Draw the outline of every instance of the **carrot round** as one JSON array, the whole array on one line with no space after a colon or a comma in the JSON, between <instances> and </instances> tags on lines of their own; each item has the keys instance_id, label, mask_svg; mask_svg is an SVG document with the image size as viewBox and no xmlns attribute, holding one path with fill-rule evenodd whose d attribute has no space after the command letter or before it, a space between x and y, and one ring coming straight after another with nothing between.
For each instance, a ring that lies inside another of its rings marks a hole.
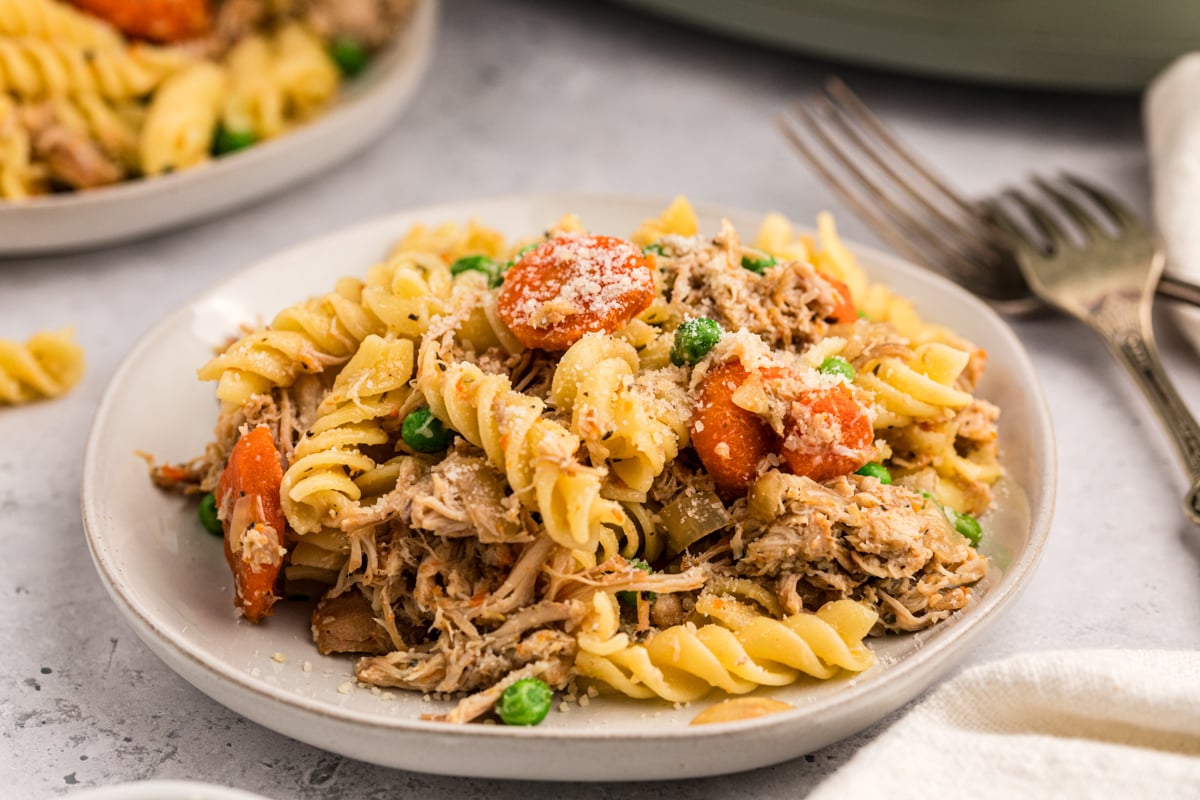
<instances>
[{"instance_id":1,"label":"carrot round","mask_svg":"<svg viewBox=\"0 0 1200 800\"><path fill-rule=\"evenodd\" d=\"M556 351L565 350L589 332L611 333L625 326L654 300L655 292L652 268L638 247L623 239L598 235L576 235L551 239L524 255L505 275L497 300L499 317L525 347Z\"/></svg>"},{"instance_id":2,"label":"carrot round","mask_svg":"<svg viewBox=\"0 0 1200 800\"><path fill-rule=\"evenodd\" d=\"M822 272L818 272L819 276L833 287L838 302L830 318L826 319L832 324L846 324L855 322L858 318L857 311L853 303L851 292L846 284Z\"/></svg>"},{"instance_id":3,"label":"carrot round","mask_svg":"<svg viewBox=\"0 0 1200 800\"><path fill-rule=\"evenodd\" d=\"M282 476L281 460L268 428L258 427L242 435L233 449L219 480L216 497L224 528L225 556L233 574L235 591L234 605L241 608L248 620L255 623L272 614L276 597L274 591L283 561L286 520L281 510L280 491Z\"/></svg>"},{"instance_id":4,"label":"carrot round","mask_svg":"<svg viewBox=\"0 0 1200 800\"><path fill-rule=\"evenodd\" d=\"M865 411L855 400L850 390L843 384L832 388L802 392L794 402L784 426L784 437L780 453L792 473L820 482L854 472L870 460L870 448L874 439L873 427Z\"/></svg>"},{"instance_id":5,"label":"carrot round","mask_svg":"<svg viewBox=\"0 0 1200 800\"><path fill-rule=\"evenodd\" d=\"M211 22L206 0L71 0L75 5L88 12L103 19L128 35L160 42L176 42L200 36L209 31Z\"/></svg>"},{"instance_id":6,"label":"carrot round","mask_svg":"<svg viewBox=\"0 0 1200 800\"><path fill-rule=\"evenodd\" d=\"M700 385L691 425L691 442L699 458L719 489L728 494L743 494L757 475L759 462L779 449L778 438L767 423L754 413L738 406L733 401L733 395L750 375L738 360L734 360L714 367L707 372Z\"/></svg>"}]
</instances>

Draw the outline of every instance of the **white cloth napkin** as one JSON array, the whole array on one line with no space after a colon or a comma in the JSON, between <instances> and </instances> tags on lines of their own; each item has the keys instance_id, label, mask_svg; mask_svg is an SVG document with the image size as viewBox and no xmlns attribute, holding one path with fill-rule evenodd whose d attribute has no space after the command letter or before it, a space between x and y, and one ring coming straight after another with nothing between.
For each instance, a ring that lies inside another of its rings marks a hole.
<instances>
[{"instance_id":1,"label":"white cloth napkin","mask_svg":"<svg viewBox=\"0 0 1200 800\"><path fill-rule=\"evenodd\" d=\"M1143 113L1151 167L1156 222L1166 247L1167 265L1174 273L1200 284L1200 53L1191 53L1178 59L1153 81L1146 94ZM1177 323L1196 348L1200 351L1200 309L1171 304Z\"/></svg>"},{"instance_id":2,"label":"white cloth napkin","mask_svg":"<svg viewBox=\"0 0 1200 800\"><path fill-rule=\"evenodd\" d=\"M1077 650L1025 654L968 669L931 694L818 787L809 800L845 800L849 798L952 798L1020 800L1090 798L1151 799L1200 798L1200 652Z\"/></svg>"}]
</instances>

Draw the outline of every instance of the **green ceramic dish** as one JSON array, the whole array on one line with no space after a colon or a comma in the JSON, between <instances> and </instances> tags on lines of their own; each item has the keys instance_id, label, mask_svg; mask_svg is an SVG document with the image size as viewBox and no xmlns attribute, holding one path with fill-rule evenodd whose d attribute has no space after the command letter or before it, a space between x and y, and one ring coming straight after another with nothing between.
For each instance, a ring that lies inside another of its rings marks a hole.
<instances>
[{"instance_id":1,"label":"green ceramic dish","mask_svg":"<svg viewBox=\"0 0 1200 800\"><path fill-rule=\"evenodd\" d=\"M1005 84L1100 91L1138 91L1174 57L1200 46L1200 10L1194 3L1175 0L1057 0L769 0L619 0L624 3L722 33L813 54L934 75Z\"/></svg>"}]
</instances>

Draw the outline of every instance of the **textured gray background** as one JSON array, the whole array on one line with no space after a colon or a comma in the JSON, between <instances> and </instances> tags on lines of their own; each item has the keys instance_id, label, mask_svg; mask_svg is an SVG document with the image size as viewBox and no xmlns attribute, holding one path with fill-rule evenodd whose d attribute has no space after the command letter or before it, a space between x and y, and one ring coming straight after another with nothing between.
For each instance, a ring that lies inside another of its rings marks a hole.
<instances>
[{"instance_id":1,"label":"textured gray background","mask_svg":"<svg viewBox=\"0 0 1200 800\"><path fill-rule=\"evenodd\" d=\"M803 795L892 721L808 757L750 774L691 782L575 787L443 778L388 770L323 753L250 723L209 700L164 667L125 627L97 579L84 543L78 509L81 450L94 408L118 360L150 326L209 284L288 244L388 211L436 201L546 189L617 191L669 196L683 191L697 202L782 210L803 221L825 207L838 211L845 235L870 242L872 237L796 162L772 126L773 115L835 68L906 136L966 189L986 191L1037 169L1070 168L1123 191L1143 210L1148 202L1145 160L1135 99L1017 93L884 75L727 42L606 5L527 0L450 0L431 76L413 106L385 138L353 161L270 202L182 231L90 255L0 262L0 336L22 339L36 328L75 325L88 350L89 370L83 384L63 401L0 411L0 532L9 563L0 593L0 796L36 798L123 780L165 778L211 779L276 798L425 798L650 797L795 798ZM1068 321L1049 319L1015 326L1034 356L1057 426L1061 468L1058 516L1045 558L1031 587L971 661L1053 647L1200 647L1199 541L1178 510L1182 482L1172 454L1143 405L1097 341ZM1192 398L1200 391L1196 356L1163 329L1170 365Z\"/></svg>"}]
</instances>

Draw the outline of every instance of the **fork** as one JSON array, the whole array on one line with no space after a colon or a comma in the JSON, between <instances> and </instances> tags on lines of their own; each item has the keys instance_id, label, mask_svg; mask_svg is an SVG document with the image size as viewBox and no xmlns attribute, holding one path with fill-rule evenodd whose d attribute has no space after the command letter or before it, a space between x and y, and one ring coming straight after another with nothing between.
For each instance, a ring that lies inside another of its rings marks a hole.
<instances>
[{"instance_id":1,"label":"fork","mask_svg":"<svg viewBox=\"0 0 1200 800\"><path fill-rule=\"evenodd\" d=\"M1024 280L1010 243L983 211L988 202L975 202L963 197L913 154L841 80L831 76L809 103L796 103L792 115L779 118L782 132L820 177L881 237L918 263L928 265L986 300L1004 314L1024 314L1044 307ZM1200 286L1174 276L1164 275L1156 290L1165 297L1200 306Z\"/></svg>"},{"instance_id":2,"label":"fork","mask_svg":"<svg viewBox=\"0 0 1200 800\"><path fill-rule=\"evenodd\" d=\"M1153 333L1151 309L1155 287L1163 271L1163 254L1156 237L1127 208L1110 195L1077 178L1065 176L1056 182L1035 178L1042 202L1015 188L984 204L984 212L1005 234L1014 251L1018 267L1034 295L1060 311L1083 322L1098 333L1144 393L1172 437L1192 484L1184 502L1190 519L1200 525L1200 426L1176 392L1160 361ZM1031 225L1023 224L1011 209L1014 205Z\"/></svg>"}]
</instances>

